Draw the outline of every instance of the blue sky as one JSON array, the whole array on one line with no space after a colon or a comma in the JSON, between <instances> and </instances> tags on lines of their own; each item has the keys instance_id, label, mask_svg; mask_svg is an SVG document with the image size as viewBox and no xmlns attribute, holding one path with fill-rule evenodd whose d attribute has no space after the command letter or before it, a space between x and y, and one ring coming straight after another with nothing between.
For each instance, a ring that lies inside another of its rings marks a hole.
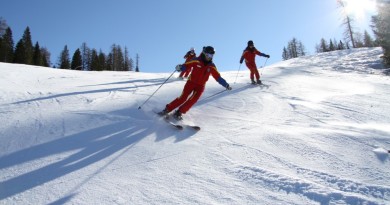
<instances>
[{"instance_id":1,"label":"blue sky","mask_svg":"<svg viewBox=\"0 0 390 205\"><path fill-rule=\"evenodd\" d=\"M195 1L181 0L113 0L109 1L93 0L70 0L64 1L42 0L1 0L0 15L12 29L15 44L19 41L26 27L30 27L33 43L38 42L50 51L52 64L57 62L60 53L67 44L71 57L76 49L84 42L91 48L100 49L108 55L111 45L116 44L129 49L130 56L134 59L137 52L140 57L140 72L171 72L177 64L182 63L184 54L192 47L199 53L203 46L211 45L217 50L213 60L220 71L228 71L239 70L239 60L248 40L253 40L257 49L271 56L266 65L281 61L283 47L294 37L301 41L309 54L315 54L315 45L319 43L321 38L343 40L343 32L341 11L337 6L336 0L275 0L271 1L251 0L199 0ZM370 27L370 15L364 15L355 22L355 26L361 33L365 29L372 33ZM265 59L261 57L256 57L257 67L263 66ZM371 2L373 0L358 0ZM370 14L374 11L364 11ZM243 65L240 69L247 69Z\"/></svg>"}]
</instances>

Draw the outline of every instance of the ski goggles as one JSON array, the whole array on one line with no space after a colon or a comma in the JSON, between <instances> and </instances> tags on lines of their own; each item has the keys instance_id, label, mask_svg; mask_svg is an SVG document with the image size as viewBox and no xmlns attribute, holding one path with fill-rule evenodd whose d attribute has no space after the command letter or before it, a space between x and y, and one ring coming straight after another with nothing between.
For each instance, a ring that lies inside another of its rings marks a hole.
<instances>
[{"instance_id":1,"label":"ski goggles","mask_svg":"<svg viewBox=\"0 0 390 205\"><path fill-rule=\"evenodd\" d=\"M206 53L203 54L207 57L205 58L212 59L214 54Z\"/></svg>"}]
</instances>

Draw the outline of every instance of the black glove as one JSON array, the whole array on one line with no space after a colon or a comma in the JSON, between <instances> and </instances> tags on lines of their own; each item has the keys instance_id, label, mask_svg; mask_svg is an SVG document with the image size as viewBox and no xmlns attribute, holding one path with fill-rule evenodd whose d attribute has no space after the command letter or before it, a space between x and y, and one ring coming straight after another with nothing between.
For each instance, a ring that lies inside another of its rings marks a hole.
<instances>
[{"instance_id":1,"label":"black glove","mask_svg":"<svg viewBox=\"0 0 390 205\"><path fill-rule=\"evenodd\" d=\"M231 85L227 84L226 87L227 90L232 90L232 87L229 86Z\"/></svg>"},{"instance_id":2,"label":"black glove","mask_svg":"<svg viewBox=\"0 0 390 205\"><path fill-rule=\"evenodd\" d=\"M266 54L265 57L267 58L271 58L269 57L271 56Z\"/></svg>"},{"instance_id":3,"label":"black glove","mask_svg":"<svg viewBox=\"0 0 390 205\"><path fill-rule=\"evenodd\" d=\"M182 65L180 64L179 64L175 67L176 71L181 72L182 70L181 69Z\"/></svg>"},{"instance_id":4,"label":"black glove","mask_svg":"<svg viewBox=\"0 0 390 205\"><path fill-rule=\"evenodd\" d=\"M240 59L240 64L244 63L243 62L243 59Z\"/></svg>"}]
</instances>

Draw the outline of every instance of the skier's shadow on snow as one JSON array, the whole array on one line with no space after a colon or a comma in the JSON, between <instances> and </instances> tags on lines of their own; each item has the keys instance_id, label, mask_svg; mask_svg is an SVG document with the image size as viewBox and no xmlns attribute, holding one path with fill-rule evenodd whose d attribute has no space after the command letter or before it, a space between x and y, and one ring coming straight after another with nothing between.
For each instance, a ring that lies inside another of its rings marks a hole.
<instances>
[{"instance_id":1,"label":"skier's shadow on snow","mask_svg":"<svg viewBox=\"0 0 390 205\"><path fill-rule=\"evenodd\" d=\"M374 150L375 156L376 154L377 159L383 163L386 163L388 161L389 157L389 151L385 150L379 150L381 151Z\"/></svg>"},{"instance_id":2,"label":"skier's shadow on snow","mask_svg":"<svg viewBox=\"0 0 390 205\"><path fill-rule=\"evenodd\" d=\"M149 111L149 113L153 113L151 117L148 113L147 115L149 119L150 118L153 119L154 125L153 125L156 132L156 142L162 141L171 137L175 137L175 141L173 142L177 143L190 138L198 132L192 129L185 126L183 130L179 130L168 123L162 118L156 115L155 112L157 111Z\"/></svg>"},{"instance_id":3,"label":"skier's shadow on snow","mask_svg":"<svg viewBox=\"0 0 390 205\"><path fill-rule=\"evenodd\" d=\"M133 118L128 118L118 122L77 133L72 135L61 137L59 139L37 145L0 157L0 170L10 168L14 166L31 163L42 162L44 158L56 156L64 158L46 164L34 170L13 176L0 182L0 201L7 198L62 177L71 173L87 167L97 162L107 162L100 169L86 179L80 179L80 183L84 184L97 173L106 168L123 154L144 138L156 132L156 128L146 120L137 120ZM162 140L170 137L175 136L175 132L169 132L157 133L158 140ZM176 139L180 141L190 137L192 133L181 133ZM112 160L103 160L114 155L118 155ZM64 200L70 200L71 197L65 196ZM118 113L125 113L125 111L118 111Z\"/></svg>"}]
</instances>

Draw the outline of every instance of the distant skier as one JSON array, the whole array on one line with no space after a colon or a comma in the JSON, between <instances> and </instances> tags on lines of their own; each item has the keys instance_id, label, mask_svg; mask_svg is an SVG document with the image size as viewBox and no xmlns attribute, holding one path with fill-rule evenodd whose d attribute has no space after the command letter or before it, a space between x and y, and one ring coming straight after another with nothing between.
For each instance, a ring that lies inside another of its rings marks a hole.
<instances>
[{"instance_id":1,"label":"distant skier","mask_svg":"<svg viewBox=\"0 0 390 205\"><path fill-rule=\"evenodd\" d=\"M255 61L255 56L257 55L269 58L270 56L266 54L264 54L258 51L254 46L254 44L252 40L249 40L247 44L247 46L243 52L243 53L240 60L240 64L242 64L242 63L245 58L245 61L246 65L250 71L250 77L252 84L261 84L260 75L257 69L257 67ZM256 82L255 79L254 79L256 76Z\"/></svg>"},{"instance_id":2,"label":"distant skier","mask_svg":"<svg viewBox=\"0 0 390 205\"><path fill-rule=\"evenodd\" d=\"M159 112L159 115L163 116L166 115L178 107L180 107L174 112L173 117L178 120L182 120L182 114L185 114L199 99L204 91L206 82L208 81L210 74L220 84L228 90L232 89L226 81L222 78L215 65L212 61L213 56L215 52L214 48L210 46L205 46L203 50L199 56L181 65L180 64L176 66L176 71L184 71L189 68L193 67L192 73L190 77L186 83L184 87L181 95L167 105L163 111Z\"/></svg>"},{"instance_id":3,"label":"distant skier","mask_svg":"<svg viewBox=\"0 0 390 205\"><path fill-rule=\"evenodd\" d=\"M184 59L186 59L185 62L187 62L196 57L195 49L193 47L185 54ZM191 72L192 68L192 67L187 69L186 70L181 72L179 76L179 77L183 79L188 77Z\"/></svg>"}]
</instances>

